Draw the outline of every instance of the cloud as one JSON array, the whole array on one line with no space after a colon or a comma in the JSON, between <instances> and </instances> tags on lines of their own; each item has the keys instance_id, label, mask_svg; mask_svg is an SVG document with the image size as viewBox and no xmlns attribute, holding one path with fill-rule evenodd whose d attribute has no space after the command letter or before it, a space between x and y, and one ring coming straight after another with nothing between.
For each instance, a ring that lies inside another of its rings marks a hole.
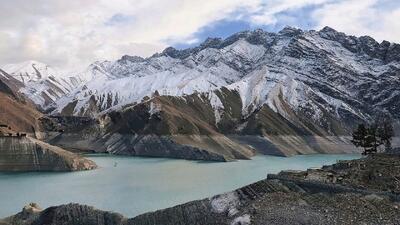
<instances>
[{"instance_id":1,"label":"cloud","mask_svg":"<svg viewBox=\"0 0 400 225\"><path fill-rule=\"evenodd\" d=\"M126 15L118 13L114 15L111 18L105 22L105 25L112 26L120 25L123 24L127 24L131 23L134 19L135 18L134 16Z\"/></svg>"},{"instance_id":2,"label":"cloud","mask_svg":"<svg viewBox=\"0 0 400 225\"><path fill-rule=\"evenodd\" d=\"M342 31L357 35L364 34L369 34L380 39L387 39L397 41L400 37L400 12L395 0L253 0L145 0L76 0L72 1L62 0L37 0L33 1L19 0L1 0L0 9L2 13L0 21L0 64L13 63L32 59L68 69L85 66L96 60L114 60L125 54L147 56L162 50L169 45L183 43L190 45L201 41L205 37L204 31L214 31L206 36L210 36L227 33L207 28L219 27L231 30L234 24L249 24L249 27L266 27L286 23L304 28L305 20L314 19L309 23L320 27L328 25ZM310 18L299 19L295 16L296 12L311 14ZM221 21L229 26L220 25ZM308 11L302 10L308 6Z\"/></svg>"},{"instance_id":3,"label":"cloud","mask_svg":"<svg viewBox=\"0 0 400 225\"><path fill-rule=\"evenodd\" d=\"M400 42L400 2L397 0L349 0L345 1L335 2L327 4L315 11L313 17L318 23L317 28L321 28L325 26L330 26L340 31L350 34L358 36L368 35L380 41L387 40L394 42Z\"/></svg>"},{"instance_id":4,"label":"cloud","mask_svg":"<svg viewBox=\"0 0 400 225\"><path fill-rule=\"evenodd\" d=\"M278 22L277 14L287 11L291 10L298 9L311 5L319 5L330 1L328 0L270 0L272 1L267 1L261 5L255 14L250 16L250 20L255 24L261 24L259 25L268 24L274 24Z\"/></svg>"},{"instance_id":5,"label":"cloud","mask_svg":"<svg viewBox=\"0 0 400 225\"><path fill-rule=\"evenodd\" d=\"M3 18L0 22L0 64L11 63L31 59L43 61L55 66L69 67L80 65L86 65L96 60L117 58L124 54L148 56L165 48L168 44L164 40L173 40L177 42L193 42L197 39L192 35L200 28L214 21L227 17L239 8L253 7L258 4L258 0L221 0L217 1L173 0L169 1L157 0L76 0L72 1L60 0L37 0L33 3L22 0L9 1L1 0L0 8Z\"/></svg>"}]
</instances>

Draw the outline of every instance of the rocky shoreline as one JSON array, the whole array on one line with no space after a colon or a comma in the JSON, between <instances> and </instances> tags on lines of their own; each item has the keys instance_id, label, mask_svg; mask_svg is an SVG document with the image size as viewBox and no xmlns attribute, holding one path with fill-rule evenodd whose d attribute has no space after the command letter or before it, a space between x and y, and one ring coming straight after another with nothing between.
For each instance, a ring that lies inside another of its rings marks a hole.
<instances>
[{"instance_id":1,"label":"rocky shoreline","mask_svg":"<svg viewBox=\"0 0 400 225\"><path fill-rule=\"evenodd\" d=\"M52 207L42 210L35 204L28 205L19 214L0 220L0 225L23 225L46 224L51 225L76 224L89 225L93 224L108 225L148 225L152 224L173 225L181 225L228 224L233 225L262 224L379 224L400 224L400 185L398 175L400 171L400 155L379 154L355 160L342 161L330 166L325 166L319 169L310 169L306 171L284 171L274 175L268 175L267 179L254 183L236 190L206 199L194 201L173 207L148 213L129 219L117 213L103 211L87 206L76 204L70 204Z\"/></svg>"}]
</instances>

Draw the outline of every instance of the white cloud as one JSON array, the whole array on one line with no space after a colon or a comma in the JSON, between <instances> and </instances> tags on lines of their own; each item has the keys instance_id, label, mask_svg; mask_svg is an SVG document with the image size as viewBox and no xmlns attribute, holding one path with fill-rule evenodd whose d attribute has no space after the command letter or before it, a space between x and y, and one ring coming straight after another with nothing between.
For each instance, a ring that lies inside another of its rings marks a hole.
<instances>
[{"instance_id":1,"label":"white cloud","mask_svg":"<svg viewBox=\"0 0 400 225\"><path fill-rule=\"evenodd\" d=\"M397 41L400 37L400 10L376 8L377 0L225 0L112 0L37 0L33 1L19 0L1 0L0 9L2 13L0 21L0 64L12 63L32 59L45 62L51 65L67 68L78 66L85 66L96 60L115 59L125 54L148 56L167 47L168 41L192 43L198 42L195 33L204 27L220 20L245 20L256 25L265 25L277 23L277 14L290 10L300 9L305 6L319 6L313 17L321 27L327 25L352 34L369 34L380 39L387 39Z\"/></svg>"},{"instance_id":2,"label":"white cloud","mask_svg":"<svg viewBox=\"0 0 400 225\"><path fill-rule=\"evenodd\" d=\"M7 1L3 0L0 9L3 13L0 22L0 42L8 44L0 44L0 63L2 64L34 59L58 66L67 67L78 65L86 65L96 60L119 58L124 54L148 56L166 47L165 40L183 41L192 42L197 39L192 35L200 28L210 23L227 17L239 8L253 7L258 4L259 0L206 0L202 1L190 0L173 0L169 1L157 0L76 0L72 1L60 0L38 0L33 3L23 0Z\"/></svg>"},{"instance_id":3,"label":"white cloud","mask_svg":"<svg viewBox=\"0 0 400 225\"><path fill-rule=\"evenodd\" d=\"M250 21L254 23L255 24L274 24L278 21L277 20L276 14L284 12L289 10L293 10L312 5L319 5L331 1L329 0L269 0L271 1L267 1L259 7L258 12L254 12L256 13L250 17Z\"/></svg>"},{"instance_id":4,"label":"white cloud","mask_svg":"<svg viewBox=\"0 0 400 225\"><path fill-rule=\"evenodd\" d=\"M391 1L379 0L348 0L327 4L314 12L314 18L318 23L318 28L321 28L325 26L330 26L342 32L358 36L368 35L371 36L379 41L386 40L396 42L400 42L400 5L396 4L392 7L387 6L384 4L388 4L398 1L396 0Z\"/></svg>"}]
</instances>

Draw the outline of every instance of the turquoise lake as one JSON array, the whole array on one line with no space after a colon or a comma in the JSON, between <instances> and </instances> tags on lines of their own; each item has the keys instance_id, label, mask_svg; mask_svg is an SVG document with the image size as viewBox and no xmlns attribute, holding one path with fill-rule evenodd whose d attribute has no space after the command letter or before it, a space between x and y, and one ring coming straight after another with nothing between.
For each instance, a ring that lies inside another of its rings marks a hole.
<instances>
[{"instance_id":1,"label":"turquoise lake","mask_svg":"<svg viewBox=\"0 0 400 225\"><path fill-rule=\"evenodd\" d=\"M302 155L291 157L257 156L252 159L226 163L212 163L182 160L132 157L122 157L105 155L91 156L87 157L96 162L100 168L96 170L68 173L35 172L23 173L0 173L0 218L14 214L20 211L24 205L30 202L36 202L43 208L72 202L90 205L100 209L118 212L128 217L132 217L147 212L172 206L189 201L208 197L235 189L262 179L266 178L267 173L276 173L282 170L291 169L302 170L312 167L316 167L334 163L338 160L359 158L360 155Z\"/></svg>"}]
</instances>

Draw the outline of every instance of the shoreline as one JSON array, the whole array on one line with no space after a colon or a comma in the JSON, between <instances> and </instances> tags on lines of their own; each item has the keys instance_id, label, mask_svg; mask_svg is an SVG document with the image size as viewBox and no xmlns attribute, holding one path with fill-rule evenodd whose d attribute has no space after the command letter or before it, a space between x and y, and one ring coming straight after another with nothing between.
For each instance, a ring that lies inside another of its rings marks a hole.
<instances>
[{"instance_id":1,"label":"shoreline","mask_svg":"<svg viewBox=\"0 0 400 225\"><path fill-rule=\"evenodd\" d=\"M335 163L339 159L351 159L356 158L360 155L307 155L291 157L257 156L251 160L245 160L229 163L209 163L184 160L111 156L106 155L89 159L96 162L100 169L78 173L22 173L15 176L12 174L2 175L0 179L4 181L8 180L9 184L0 182L4 190L0 196L5 202L14 203L11 210L2 210L1 217L7 216L19 211L20 207L32 201L39 203L42 207L46 207L73 202L95 206L102 209L116 211L130 217L151 211L172 206L194 200L204 198L228 191L234 190L241 187L266 178L267 173L276 173L282 170L291 169L303 169ZM13 195L17 192L29 194L25 197L18 195L14 198L8 198L5 194ZM55 184L63 195L59 196L52 191ZM0 208L7 208L6 204L0 204ZM120 193L119 190L128 190L124 193ZM32 191L29 186L35 187ZM36 196L31 199L29 195ZM113 166L117 161L117 167Z\"/></svg>"},{"instance_id":2,"label":"shoreline","mask_svg":"<svg viewBox=\"0 0 400 225\"><path fill-rule=\"evenodd\" d=\"M381 221L380 225L395 221L400 221L399 216L387 218L373 217L380 213L386 213L398 212L399 202L395 201L387 194L392 180L386 173L381 175L387 181L378 185L372 180L362 180L366 171L386 171L388 167L380 164L387 163L392 164L400 159L397 155L377 154L379 155L365 157L360 159L340 161L336 164L323 166L319 169L309 169L305 171L282 171L276 175L271 175L266 179L245 186L236 190L201 200L197 200L172 207L142 214L130 219L124 217L120 214L98 210L91 207L75 204L70 204L53 207L38 213L42 216L51 209L52 213L73 212L78 209L85 209L87 214L75 216L87 217L93 214L98 215L109 215L120 218L119 222L110 224L145 224L149 221L155 221L155 224L200 224L195 221L209 221L202 224L231 224L236 220L248 220L256 222L265 214L274 213L278 208L274 206L279 202L264 204L267 199L284 199L285 207L293 203L294 211L302 209L296 204L304 200L308 203L303 206L309 210L314 210L313 206L308 209L307 207L314 204L327 204L323 206L329 208L338 201L346 202L350 199L354 202L354 210L363 210L364 204L381 204L388 212L377 211L365 216L374 221ZM335 218L328 217L333 220L325 224L335 224L349 214L339 209L335 209L344 215ZM399 201L400 188L391 191L398 194L392 194ZM289 217L295 221L297 217L289 211ZM367 166L364 171L357 168L363 165ZM262 204L264 208L256 208L252 206ZM169 220L166 218L173 218L173 223ZM376 165L368 166L375 161ZM322 214L330 215L329 211ZM341 188L332 188L334 185ZM316 203L314 198L319 198ZM378 175L375 179L381 179ZM267 207L271 211L265 211ZM296 200L295 205L292 200ZM384 207L394 207L389 209ZM311 211L307 213L317 213Z\"/></svg>"}]
</instances>

